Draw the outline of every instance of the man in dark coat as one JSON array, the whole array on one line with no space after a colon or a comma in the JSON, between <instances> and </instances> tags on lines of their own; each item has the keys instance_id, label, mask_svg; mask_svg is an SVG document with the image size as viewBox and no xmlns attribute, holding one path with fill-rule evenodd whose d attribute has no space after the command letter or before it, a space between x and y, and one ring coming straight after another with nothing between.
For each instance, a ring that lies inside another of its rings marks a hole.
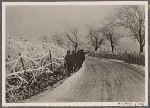
<instances>
[{"instance_id":1,"label":"man in dark coat","mask_svg":"<svg viewBox=\"0 0 150 108\"><path fill-rule=\"evenodd\" d=\"M73 71L71 72L75 72L76 70L76 54L74 50L72 51L71 60L72 58L71 62L73 69L72 67Z\"/></svg>"},{"instance_id":2,"label":"man in dark coat","mask_svg":"<svg viewBox=\"0 0 150 108\"><path fill-rule=\"evenodd\" d=\"M81 68L83 63L85 59L85 55L83 51L83 50L84 49L80 50L80 54L79 57L80 57L79 64L80 69Z\"/></svg>"},{"instance_id":3,"label":"man in dark coat","mask_svg":"<svg viewBox=\"0 0 150 108\"><path fill-rule=\"evenodd\" d=\"M73 54L70 54L70 51L68 50L66 55L65 58L66 63L65 64L66 69L67 67L68 73L68 77L69 77L71 72L73 72L73 62L74 62L73 58Z\"/></svg>"},{"instance_id":4,"label":"man in dark coat","mask_svg":"<svg viewBox=\"0 0 150 108\"><path fill-rule=\"evenodd\" d=\"M85 54L82 48L81 53L81 59L82 65L85 59Z\"/></svg>"},{"instance_id":5,"label":"man in dark coat","mask_svg":"<svg viewBox=\"0 0 150 108\"><path fill-rule=\"evenodd\" d=\"M70 63L70 51L68 50L66 55L64 59L65 59L65 68L67 68L68 72L68 78L70 76L71 66L69 65Z\"/></svg>"}]
</instances>

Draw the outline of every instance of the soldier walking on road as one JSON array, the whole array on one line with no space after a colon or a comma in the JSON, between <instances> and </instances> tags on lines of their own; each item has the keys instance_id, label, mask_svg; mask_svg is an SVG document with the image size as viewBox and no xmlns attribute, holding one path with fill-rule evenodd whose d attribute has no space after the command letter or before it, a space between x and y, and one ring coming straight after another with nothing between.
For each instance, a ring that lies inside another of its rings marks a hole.
<instances>
[{"instance_id":1,"label":"soldier walking on road","mask_svg":"<svg viewBox=\"0 0 150 108\"><path fill-rule=\"evenodd\" d=\"M85 59L85 54L82 48L81 53L81 68L82 66L82 65Z\"/></svg>"},{"instance_id":2,"label":"soldier walking on road","mask_svg":"<svg viewBox=\"0 0 150 108\"><path fill-rule=\"evenodd\" d=\"M66 55L64 59L65 59L66 63L65 64L65 68L67 68L68 74L67 74L69 78L71 70L70 59L70 51L68 50Z\"/></svg>"},{"instance_id":3,"label":"soldier walking on road","mask_svg":"<svg viewBox=\"0 0 150 108\"><path fill-rule=\"evenodd\" d=\"M68 50L66 55L65 58L66 63L65 67L67 68L68 72L68 76L70 76L70 73L73 72L74 60L74 54L70 54L70 51Z\"/></svg>"}]
</instances>

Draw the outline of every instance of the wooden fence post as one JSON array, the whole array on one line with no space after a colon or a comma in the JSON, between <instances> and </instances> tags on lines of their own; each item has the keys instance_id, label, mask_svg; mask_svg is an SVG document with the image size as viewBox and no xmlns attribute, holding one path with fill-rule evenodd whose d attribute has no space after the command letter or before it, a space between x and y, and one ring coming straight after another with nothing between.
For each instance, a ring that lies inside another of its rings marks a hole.
<instances>
[{"instance_id":1,"label":"wooden fence post","mask_svg":"<svg viewBox=\"0 0 150 108\"><path fill-rule=\"evenodd\" d=\"M25 68L22 57L20 59L24 72L25 79L27 79L26 69ZM19 56L21 56L21 53L19 53Z\"/></svg>"},{"instance_id":2,"label":"wooden fence post","mask_svg":"<svg viewBox=\"0 0 150 108\"><path fill-rule=\"evenodd\" d=\"M26 70L24 65L22 57L20 59L23 69L24 70ZM19 53L19 56L21 56L21 53Z\"/></svg>"},{"instance_id":3,"label":"wooden fence post","mask_svg":"<svg viewBox=\"0 0 150 108\"><path fill-rule=\"evenodd\" d=\"M50 62L51 63L50 66L50 70L53 70L52 65L52 61L51 50L49 50Z\"/></svg>"}]
</instances>

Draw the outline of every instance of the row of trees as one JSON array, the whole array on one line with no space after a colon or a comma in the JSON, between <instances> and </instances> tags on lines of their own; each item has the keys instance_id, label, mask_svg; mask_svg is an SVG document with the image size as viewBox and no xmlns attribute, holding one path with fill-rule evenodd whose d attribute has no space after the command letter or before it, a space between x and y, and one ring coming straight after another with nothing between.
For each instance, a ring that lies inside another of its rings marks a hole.
<instances>
[{"instance_id":1,"label":"row of trees","mask_svg":"<svg viewBox=\"0 0 150 108\"><path fill-rule=\"evenodd\" d=\"M142 54L145 43L145 15L144 6L137 6L132 5L128 6L124 6L120 8L116 8L114 11L114 15L109 17L102 22L100 23L98 27L89 25L87 26L86 26L88 30L88 33L86 37L88 40L90 45L93 46L95 51L103 44L105 40L108 40L110 44L112 51L113 52L114 52L114 48L118 45L119 41L122 37L129 36L133 38L135 40L139 42L140 48L140 54L141 52ZM62 34L61 35L55 32L52 37L53 41L59 45L69 45L71 44L75 51L75 53L82 43L81 38L80 40L81 34L80 36L78 28L75 28L66 33L66 31ZM125 31L125 34L124 34L120 31ZM64 40L65 37L68 41ZM47 40L46 38L45 40Z\"/></svg>"},{"instance_id":2,"label":"row of trees","mask_svg":"<svg viewBox=\"0 0 150 108\"><path fill-rule=\"evenodd\" d=\"M140 48L140 54L141 52L142 54L145 43L145 19L144 6L124 6L124 7L116 9L115 12L114 16L103 21L101 27L96 28L96 29L92 27L89 27L89 34L88 36L91 43L95 48L95 51L99 48L105 39L108 40L111 46L112 50L113 53L114 51L114 47L118 45L118 41L121 40L119 39L125 36L129 36L133 38L134 39L139 42ZM121 29L125 29L123 30L127 32L126 33L125 35L120 32Z\"/></svg>"}]
</instances>

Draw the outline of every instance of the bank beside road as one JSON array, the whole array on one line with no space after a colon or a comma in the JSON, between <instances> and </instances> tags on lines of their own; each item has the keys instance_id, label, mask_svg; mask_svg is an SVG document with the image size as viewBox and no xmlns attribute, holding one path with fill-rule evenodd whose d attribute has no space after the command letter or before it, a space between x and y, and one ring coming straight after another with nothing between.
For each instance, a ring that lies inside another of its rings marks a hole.
<instances>
[{"instance_id":1,"label":"bank beside road","mask_svg":"<svg viewBox=\"0 0 150 108\"><path fill-rule=\"evenodd\" d=\"M93 57L86 57L83 67L76 73L70 77L59 86L55 89L49 92L47 92L38 98L30 102L143 102L145 98L145 82L144 84L145 78L145 73L143 70L139 70L135 68L125 64L121 62L112 61L107 59L100 59Z\"/></svg>"}]
</instances>

